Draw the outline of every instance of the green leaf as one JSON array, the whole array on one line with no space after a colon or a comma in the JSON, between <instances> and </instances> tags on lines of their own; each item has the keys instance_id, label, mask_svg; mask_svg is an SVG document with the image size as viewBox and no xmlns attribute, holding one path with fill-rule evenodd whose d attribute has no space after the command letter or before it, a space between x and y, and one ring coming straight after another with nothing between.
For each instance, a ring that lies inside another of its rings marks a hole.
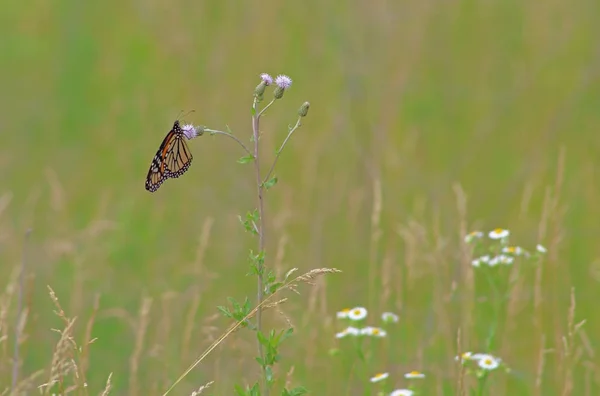
<instances>
[{"instance_id":1,"label":"green leaf","mask_svg":"<svg viewBox=\"0 0 600 396\"><path fill-rule=\"evenodd\" d=\"M217 306L217 309L227 317L230 318L234 317L227 307L221 306Z\"/></svg>"},{"instance_id":2,"label":"green leaf","mask_svg":"<svg viewBox=\"0 0 600 396\"><path fill-rule=\"evenodd\" d=\"M227 297L228 302L232 305L235 311L239 311L240 309L240 304L232 297Z\"/></svg>"},{"instance_id":3,"label":"green leaf","mask_svg":"<svg viewBox=\"0 0 600 396\"><path fill-rule=\"evenodd\" d=\"M258 340L262 345L266 346L270 343L269 342L266 336L261 332L257 332L257 336Z\"/></svg>"},{"instance_id":4,"label":"green leaf","mask_svg":"<svg viewBox=\"0 0 600 396\"><path fill-rule=\"evenodd\" d=\"M256 382L250 391L250 395L253 396L260 396L260 388L258 382L257 384Z\"/></svg>"},{"instance_id":5,"label":"green leaf","mask_svg":"<svg viewBox=\"0 0 600 396\"><path fill-rule=\"evenodd\" d=\"M283 332L280 342L281 342L290 337L293 333L294 329L290 327L290 328L284 331Z\"/></svg>"},{"instance_id":6,"label":"green leaf","mask_svg":"<svg viewBox=\"0 0 600 396\"><path fill-rule=\"evenodd\" d=\"M274 380L273 375L273 374L272 370L270 366L266 366L265 369L265 374L266 378L270 385L271 384L272 384Z\"/></svg>"},{"instance_id":7,"label":"green leaf","mask_svg":"<svg viewBox=\"0 0 600 396\"><path fill-rule=\"evenodd\" d=\"M254 161L254 156L252 155L249 155L242 157L237 160L238 163L242 164L246 164L251 162Z\"/></svg>"},{"instance_id":8,"label":"green leaf","mask_svg":"<svg viewBox=\"0 0 600 396\"><path fill-rule=\"evenodd\" d=\"M305 388L301 386L299 386L290 390L284 389L282 395L287 396L299 396L304 395L308 393L308 390Z\"/></svg>"},{"instance_id":9,"label":"green leaf","mask_svg":"<svg viewBox=\"0 0 600 396\"><path fill-rule=\"evenodd\" d=\"M242 396L247 396L248 394L249 393L245 390L239 385L235 385L234 388L237 395Z\"/></svg>"},{"instance_id":10,"label":"green leaf","mask_svg":"<svg viewBox=\"0 0 600 396\"><path fill-rule=\"evenodd\" d=\"M278 178L276 177L272 177L272 178L263 183L264 186L267 190L271 188L277 184L278 180Z\"/></svg>"}]
</instances>

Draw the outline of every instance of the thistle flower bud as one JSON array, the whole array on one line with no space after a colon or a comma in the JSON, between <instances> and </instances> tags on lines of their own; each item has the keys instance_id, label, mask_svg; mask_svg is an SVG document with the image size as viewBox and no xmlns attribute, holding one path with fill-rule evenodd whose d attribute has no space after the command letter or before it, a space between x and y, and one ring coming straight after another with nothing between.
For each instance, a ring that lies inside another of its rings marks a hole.
<instances>
[{"instance_id":1,"label":"thistle flower bud","mask_svg":"<svg viewBox=\"0 0 600 396\"><path fill-rule=\"evenodd\" d=\"M282 98L285 91L284 89L278 86L278 87L275 88L274 93L274 98L276 99L280 99Z\"/></svg>"},{"instance_id":2,"label":"thistle flower bud","mask_svg":"<svg viewBox=\"0 0 600 396\"><path fill-rule=\"evenodd\" d=\"M305 117L307 115L310 105L310 103L308 102L304 102L301 106L298 111L298 115L301 117Z\"/></svg>"},{"instance_id":3,"label":"thistle flower bud","mask_svg":"<svg viewBox=\"0 0 600 396\"><path fill-rule=\"evenodd\" d=\"M260 76L261 79L266 85L267 86L271 85L273 83L273 79L270 75L266 73L262 73Z\"/></svg>"},{"instance_id":4,"label":"thistle flower bud","mask_svg":"<svg viewBox=\"0 0 600 396\"><path fill-rule=\"evenodd\" d=\"M205 127L203 126L195 126L191 124L187 124L182 126L183 133L185 137L189 140L202 135L204 134Z\"/></svg>"},{"instance_id":5,"label":"thistle flower bud","mask_svg":"<svg viewBox=\"0 0 600 396\"><path fill-rule=\"evenodd\" d=\"M275 84L276 82L277 86L274 91L274 95L275 99L280 99L283 97L285 90L289 89L291 86L292 82L291 78L285 75L280 75L275 79Z\"/></svg>"},{"instance_id":6,"label":"thistle flower bud","mask_svg":"<svg viewBox=\"0 0 600 396\"><path fill-rule=\"evenodd\" d=\"M256 87L254 91L254 95L255 97L262 98L266 88L268 84L265 81L261 81Z\"/></svg>"}]
</instances>

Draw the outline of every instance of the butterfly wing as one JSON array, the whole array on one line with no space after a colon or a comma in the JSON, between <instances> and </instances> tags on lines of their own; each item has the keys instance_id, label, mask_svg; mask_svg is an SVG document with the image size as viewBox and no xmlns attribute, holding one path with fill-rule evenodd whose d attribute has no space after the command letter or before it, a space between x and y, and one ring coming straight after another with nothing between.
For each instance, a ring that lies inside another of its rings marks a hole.
<instances>
[{"instance_id":1,"label":"butterfly wing","mask_svg":"<svg viewBox=\"0 0 600 396\"><path fill-rule=\"evenodd\" d=\"M151 192L155 192L167 178L177 178L188 170L193 157L184 139L183 132L179 125L179 121L175 121L173 128L164 139L159 148L152 161L146 178L145 189Z\"/></svg>"},{"instance_id":2,"label":"butterfly wing","mask_svg":"<svg viewBox=\"0 0 600 396\"><path fill-rule=\"evenodd\" d=\"M170 150L168 150L165 159L165 165L167 176L173 178L178 178L188 170L191 164L193 157L182 134L176 136Z\"/></svg>"}]
</instances>

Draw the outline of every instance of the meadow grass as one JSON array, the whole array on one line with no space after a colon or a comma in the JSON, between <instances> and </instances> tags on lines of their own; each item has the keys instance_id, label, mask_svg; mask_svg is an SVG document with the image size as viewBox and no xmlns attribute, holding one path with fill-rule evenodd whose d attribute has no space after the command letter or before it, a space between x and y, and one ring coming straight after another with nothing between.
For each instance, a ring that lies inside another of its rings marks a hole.
<instances>
[{"instance_id":1,"label":"meadow grass","mask_svg":"<svg viewBox=\"0 0 600 396\"><path fill-rule=\"evenodd\" d=\"M287 73L295 84L261 125L264 158L271 161L302 101L311 101L310 114L277 165L278 184L268 194L265 218L267 265L280 276L296 266L300 275L315 268L339 268L343 273L321 278L263 314L264 329L294 327L294 333L280 348L282 359L275 368L279 387L303 385L316 395L376 394L383 385L400 389L414 384L422 394L455 395L479 388L480 381L454 358L462 352L492 353L511 370L494 370L484 383L490 395L594 395L600 392L598 357L600 256L599 185L600 67L597 48L599 3L589 0L538 3L509 1L289 2L242 3L204 2L83 3L65 0L50 4L37 1L7 4L0 30L1 125L0 171L0 395L56 392L56 380L75 394L160 395L233 324L216 309L230 298L256 300L256 280L246 275L248 250L257 244L237 220L255 206L256 185L252 168L235 163L244 154L233 141L208 134L190 142L195 162L183 178L167 181L156 194L147 194L142 185L151 157L180 110L197 110L186 121L232 132L250 145L250 103L260 72ZM254 333L243 329L234 332L181 381L171 394L233 394L233 384L251 385L261 377ZM471 262L481 254L463 240L471 230L488 231L498 227L511 230L510 243L534 251L538 242L548 250L538 263L519 261L495 268L491 277ZM384 338L334 337L348 326L379 326L387 330ZM369 310L362 325L336 318L336 311L359 306ZM399 315L399 322L383 326L379 314L389 311ZM410 382L403 376L416 369L427 377ZM384 382L369 382L378 373L390 373Z\"/></svg>"}]
</instances>

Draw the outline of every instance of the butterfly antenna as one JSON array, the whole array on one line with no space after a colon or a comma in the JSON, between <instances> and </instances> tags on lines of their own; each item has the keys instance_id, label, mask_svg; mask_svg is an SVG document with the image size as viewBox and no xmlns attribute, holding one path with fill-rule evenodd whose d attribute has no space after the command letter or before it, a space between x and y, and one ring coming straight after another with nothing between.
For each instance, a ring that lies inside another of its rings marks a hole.
<instances>
[{"instance_id":1,"label":"butterfly antenna","mask_svg":"<svg viewBox=\"0 0 600 396\"><path fill-rule=\"evenodd\" d=\"M186 113L182 115L182 114L184 111L185 110L181 110L178 115L176 119L178 120L183 119L188 115L191 113L195 112L195 110L191 110Z\"/></svg>"}]
</instances>

